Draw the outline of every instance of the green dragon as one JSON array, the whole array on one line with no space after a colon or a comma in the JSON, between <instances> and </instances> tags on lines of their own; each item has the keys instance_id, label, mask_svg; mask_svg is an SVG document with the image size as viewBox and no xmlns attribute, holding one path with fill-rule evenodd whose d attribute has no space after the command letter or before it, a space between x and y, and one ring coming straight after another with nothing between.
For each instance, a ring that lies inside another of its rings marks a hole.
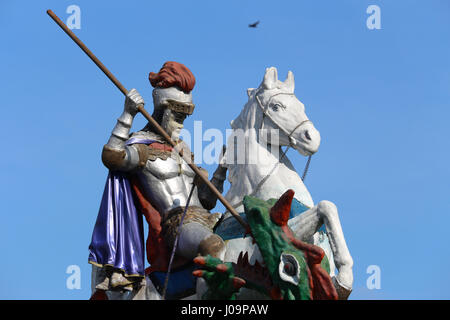
<instances>
[{"instance_id":1,"label":"green dragon","mask_svg":"<svg viewBox=\"0 0 450 320\"><path fill-rule=\"evenodd\" d=\"M294 190L288 190L278 200L274 199L263 201L257 198L246 196L243 201L245 212L250 229L248 232L256 243L264 260L264 265L257 262L253 265L249 263L248 254L241 252L236 263L224 262L219 259L208 256L195 258L194 262L201 268L193 272L194 276L204 278L208 286L208 290L203 294L202 299L234 300L241 287L256 290L271 299L300 300L323 299L332 299L336 300L338 296L331 279L329 275L330 269L328 260L320 247L296 239L292 231L287 224L292 201L294 194Z\"/></svg>"}]
</instances>

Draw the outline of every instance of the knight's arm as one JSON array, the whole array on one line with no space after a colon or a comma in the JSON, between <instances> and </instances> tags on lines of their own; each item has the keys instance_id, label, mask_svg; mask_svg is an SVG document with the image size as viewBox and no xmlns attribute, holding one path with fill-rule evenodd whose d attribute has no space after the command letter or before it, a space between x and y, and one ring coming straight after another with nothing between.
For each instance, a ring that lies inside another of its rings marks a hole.
<instances>
[{"instance_id":1,"label":"knight's arm","mask_svg":"<svg viewBox=\"0 0 450 320\"><path fill-rule=\"evenodd\" d=\"M202 205L205 209L209 210L213 209L216 205L217 200L217 196L212 191L205 183L200 183L198 186L198 193L199 199ZM223 192L223 187L225 179L226 181L226 176L227 168L221 164L221 160L219 165L213 174L213 178L209 181L215 186L217 190L221 193ZM225 151L225 145L222 154L223 155Z\"/></svg>"},{"instance_id":2,"label":"knight's arm","mask_svg":"<svg viewBox=\"0 0 450 320\"><path fill-rule=\"evenodd\" d=\"M138 92L134 89L131 89L127 95L125 102L124 110L121 116L117 120L117 122L112 132L108 142L103 148L102 155L102 161L105 166L111 170L129 171L135 168L139 163L139 157L138 150L133 146L126 146L125 142L129 139L129 135L133 120L138 111L137 106L144 103L144 101Z\"/></svg>"}]
</instances>

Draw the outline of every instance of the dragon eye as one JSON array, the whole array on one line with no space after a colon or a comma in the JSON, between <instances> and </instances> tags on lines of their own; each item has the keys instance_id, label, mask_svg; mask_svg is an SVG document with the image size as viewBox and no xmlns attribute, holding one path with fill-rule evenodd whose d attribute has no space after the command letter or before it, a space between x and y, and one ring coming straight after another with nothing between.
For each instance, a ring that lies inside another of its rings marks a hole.
<instances>
[{"instance_id":1,"label":"dragon eye","mask_svg":"<svg viewBox=\"0 0 450 320\"><path fill-rule=\"evenodd\" d=\"M290 262L286 262L284 266L284 269L285 273L289 275L290 276L295 276L296 272L295 274L296 269L295 271L295 266Z\"/></svg>"},{"instance_id":2,"label":"dragon eye","mask_svg":"<svg viewBox=\"0 0 450 320\"><path fill-rule=\"evenodd\" d=\"M282 253L280 257L279 272L280 278L285 281L289 282L295 285L298 285L300 277L300 267L299 263L296 258L292 255L290 254Z\"/></svg>"}]
</instances>

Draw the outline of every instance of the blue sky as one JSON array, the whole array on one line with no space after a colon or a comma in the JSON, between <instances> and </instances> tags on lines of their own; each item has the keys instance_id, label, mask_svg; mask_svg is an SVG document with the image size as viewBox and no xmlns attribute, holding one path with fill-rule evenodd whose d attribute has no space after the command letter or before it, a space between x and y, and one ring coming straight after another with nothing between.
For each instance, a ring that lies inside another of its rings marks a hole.
<instances>
[{"instance_id":1,"label":"blue sky","mask_svg":"<svg viewBox=\"0 0 450 320\"><path fill-rule=\"evenodd\" d=\"M450 3L444 0L416 1L345 0L341 1L237 1L173 1L165 3L153 1L1 1L0 10L2 117L1 134L6 143L0 158L2 221L0 225L1 270L0 277L0 299L87 299L90 294L90 266L87 262L89 244L107 173L100 160L101 150L122 110L124 97L45 13L51 8L64 22L67 18L66 8L74 3L81 8L81 29L74 31L128 89L137 88L146 100L146 109L152 111L151 88L147 79L149 71L158 71L164 62L171 60L182 62L192 70L198 82L193 92L196 111L186 122L186 129L192 129L194 120L202 120L204 129L217 128L224 132L246 102L246 88L260 85L266 67L275 66L283 80L289 69L295 74L297 97L305 104L307 113L321 133L322 143L318 153L314 155L306 182L315 202L326 199L337 204L348 245L354 260L355 284L351 299L448 299L450 259L448 246L450 159L448 120L450 116ZM376 264L381 268L381 290L370 290L366 287L367 267ZM368 30L366 8L373 4L381 7L381 30ZM80 290L67 290L68 265L80 265L82 281ZM303 171L306 159L290 150L288 155L299 172ZM132 129L139 130L146 122L139 115ZM256 30L246 26L256 20L262 21ZM204 166L212 173L214 166Z\"/></svg>"}]
</instances>

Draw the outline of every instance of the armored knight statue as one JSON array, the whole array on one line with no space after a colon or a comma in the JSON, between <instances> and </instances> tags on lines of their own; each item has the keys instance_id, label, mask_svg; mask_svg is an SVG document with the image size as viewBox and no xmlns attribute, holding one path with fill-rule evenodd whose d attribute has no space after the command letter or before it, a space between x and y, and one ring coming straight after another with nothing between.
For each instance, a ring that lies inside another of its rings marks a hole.
<instances>
[{"instance_id":1,"label":"armored knight statue","mask_svg":"<svg viewBox=\"0 0 450 320\"><path fill-rule=\"evenodd\" d=\"M192 193L185 218L180 230L174 267L182 265L199 255L223 258L224 243L220 236L213 233L213 228L221 215L208 212L215 206L217 198L207 187L196 179L195 174L187 164L185 155L181 156L148 124L141 130L130 135L130 130L139 105L144 105L144 100L136 90L132 88L127 95L123 113L118 119L107 144L103 146L102 161L109 170L108 177L89 249L89 261L93 266L93 295L103 295L110 299L114 292L135 292L145 285L145 273L167 270L170 253L174 245L177 230L193 184L197 186ZM196 80L188 67L176 62L166 62L158 73L150 73L149 78L151 84L154 88L153 95L154 108L153 117L184 152L190 152L186 145L179 137L185 118L193 113L192 91ZM211 181L221 193L227 170L220 166L215 172ZM144 249L143 222L144 216L148 224L148 238ZM144 265L145 250L150 267L145 270Z\"/></svg>"}]
</instances>

